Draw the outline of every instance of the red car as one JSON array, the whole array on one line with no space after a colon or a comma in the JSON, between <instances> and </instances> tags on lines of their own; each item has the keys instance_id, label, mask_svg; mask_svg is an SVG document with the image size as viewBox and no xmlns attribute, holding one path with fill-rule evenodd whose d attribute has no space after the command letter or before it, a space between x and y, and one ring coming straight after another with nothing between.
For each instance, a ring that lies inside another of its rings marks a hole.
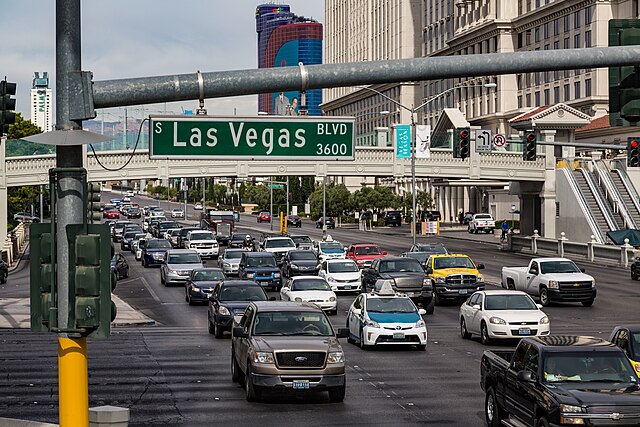
<instances>
[{"instance_id":1,"label":"red car","mask_svg":"<svg viewBox=\"0 0 640 427\"><path fill-rule=\"evenodd\" d=\"M103 218L112 219L120 219L120 213L116 210L106 210L104 211L103 212Z\"/></svg>"},{"instance_id":2,"label":"red car","mask_svg":"<svg viewBox=\"0 0 640 427\"><path fill-rule=\"evenodd\" d=\"M271 214L268 212L260 212L257 218L257 222L259 223L266 222L270 222L271 220Z\"/></svg>"},{"instance_id":3,"label":"red car","mask_svg":"<svg viewBox=\"0 0 640 427\"><path fill-rule=\"evenodd\" d=\"M387 255L387 251L382 251L378 245L369 243L353 244L347 249L346 258L354 260L360 269L370 267L373 260Z\"/></svg>"}]
</instances>

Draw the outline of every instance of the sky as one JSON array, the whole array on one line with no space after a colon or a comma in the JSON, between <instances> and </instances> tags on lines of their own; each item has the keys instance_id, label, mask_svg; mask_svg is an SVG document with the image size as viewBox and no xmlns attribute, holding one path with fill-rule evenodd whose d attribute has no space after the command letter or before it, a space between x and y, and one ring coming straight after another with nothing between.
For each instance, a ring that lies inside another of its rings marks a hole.
<instances>
[{"instance_id":1,"label":"sky","mask_svg":"<svg viewBox=\"0 0 640 427\"><path fill-rule=\"evenodd\" d=\"M81 3L82 70L93 72L94 81L125 78L194 73L257 68L257 35L255 31L255 9L258 4L275 2L256 2L244 0L183 0L178 2L165 0L86 0ZM17 83L16 110L29 119L29 95L34 71L48 71L55 98L55 0L21 0L17 1L3 1L0 19L0 77ZM210 115L255 115L257 111L257 95L205 100L205 107ZM324 0L289 0L278 4L289 4L295 14L315 19L324 24ZM198 100L166 105L167 112L178 112L182 109L197 109ZM118 108L103 111L104 120L115 120L124 113ZM165 111L165 104L144 106L145 114ZM142 112L142 108L128 107L130 117Z\"/></svg>"}]
</instances>

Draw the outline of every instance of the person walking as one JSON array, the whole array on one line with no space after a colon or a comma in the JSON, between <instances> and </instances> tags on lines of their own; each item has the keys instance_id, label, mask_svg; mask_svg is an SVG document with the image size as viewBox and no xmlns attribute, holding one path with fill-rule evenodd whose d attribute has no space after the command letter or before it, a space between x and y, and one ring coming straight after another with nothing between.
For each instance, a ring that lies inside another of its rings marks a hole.
<instances>
[{"instance_id":1,"label":"person walking","mask_svg":"<svg viewBox=\"0 0 640 427\"><path fill-rule=\"evenodd\" d=\"M366 214L364 209L361 209L359 220L359 228L361 231L365 231L366 229Z\"/></svg>"},{"instance_id":2,"label":"person walking","mask_svg":"<svg viewBox=\"0 0 640 427\"><path fill-rule=\"evenodd\" d=\"M506 219L504 219L501 225L501 235L500 240L503 241L506 239L507 234L509 227Z\"/></svg>"}]
</instances>

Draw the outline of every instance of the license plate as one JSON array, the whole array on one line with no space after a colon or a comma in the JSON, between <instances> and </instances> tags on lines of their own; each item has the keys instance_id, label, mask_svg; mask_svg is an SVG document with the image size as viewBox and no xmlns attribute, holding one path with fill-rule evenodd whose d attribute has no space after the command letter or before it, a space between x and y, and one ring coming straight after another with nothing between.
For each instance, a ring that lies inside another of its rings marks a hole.
<instances>
[{"instance_id":1,"label":"license plate","mask_svg":"<svg viewBox=\"0 0 640 427\"><path fill-rule=\"evenodd\" d=\"M519 331L519 335L529 335L531 332L532 331L528 328L520 328Z\"/></svg>"},{"instance_id":2,"label":"license plate","mask_svg":"<svg viewBox=\"0 0 640 427\"><path fill-rule=\"evenodd\" d=\"M459 295L466 295L468 291L466 290L460 290L458 291Z\"/></svg>"},{"instance_id":3,"label":"license plate","mask_svg":"<svg viewBox=\"0 0 640 427\"><path fill-rule=\"evenodd\" d=\"M351 290L352 288L352 286L350 285L345 285L344 288L346 290Z\"/></svg>"},{"instance_id":4,"label":"license plate","mask_svg":"<svg viewBox=\"0 0 640 427\"><path fill-rule=\"evenodd\" d=\"M405 334L401 332L397 332L399 333L393 333L393 339L403 339L405 338Z\"/></svg>"},{"instance_id":5,"label":"license plate","mask_svg":"<svg viewBox=\"0 0 640 427\"><path fill-rule=\"evenodd\" d=\"M309 380L294 380L292 383L292 388L295 389L309 389Z\"/></svg>"}]
</instances>

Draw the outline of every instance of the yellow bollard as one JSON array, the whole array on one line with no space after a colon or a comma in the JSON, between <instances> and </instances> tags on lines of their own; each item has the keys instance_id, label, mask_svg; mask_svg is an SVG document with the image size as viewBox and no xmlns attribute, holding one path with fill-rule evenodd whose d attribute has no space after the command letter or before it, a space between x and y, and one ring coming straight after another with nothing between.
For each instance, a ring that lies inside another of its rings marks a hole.
<instances>
[{"instance_id":1,"label":"yellow bollard","mask_svg":"<svg viewBox=\"0 0 640 427\"><path fill-rule=\"evenodd\" d=\"M58 344L59 402L59 415L60 427L88 427L89 423L88 416L88 375L87 352L86 338L66 338L58 337Z\"/></svg>"}]
</instances>

